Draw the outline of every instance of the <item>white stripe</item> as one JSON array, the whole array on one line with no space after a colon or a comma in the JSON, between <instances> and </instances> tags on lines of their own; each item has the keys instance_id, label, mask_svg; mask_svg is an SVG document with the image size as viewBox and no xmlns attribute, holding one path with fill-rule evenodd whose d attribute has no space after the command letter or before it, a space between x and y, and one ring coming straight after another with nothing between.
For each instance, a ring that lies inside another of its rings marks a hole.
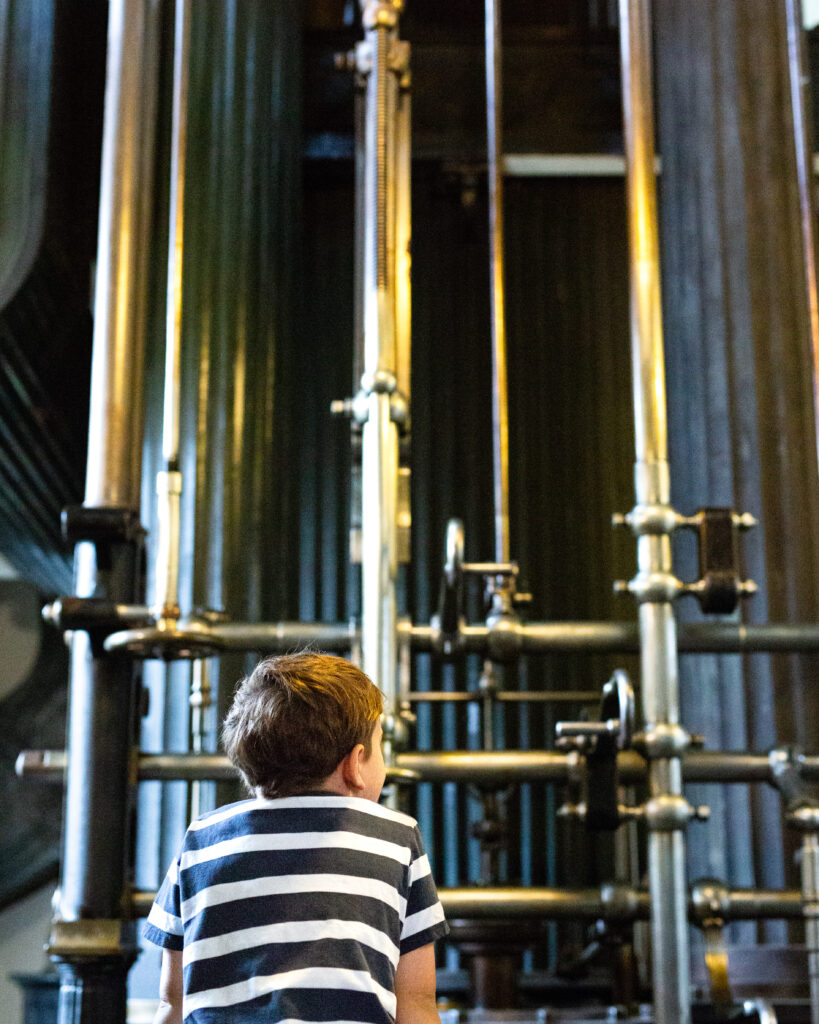
<instances>
[{"instance_id":1,"label":"white stripe","mask_svg":"<svg viewBox=\"0 0 819 1024\"><path fill-rule=\"evenodd\" d=\"M196 820L189 825L188 831L195 831L210 827L210 826L267 805L269 801L255 799L240 802L212 812L203 817Z\"/></svg>"},{"instance_id":2,"label":"white stripe","mask_svg":"<svg viewBox=\"0 0 819 1024\"><path fill-rule=\"evenodd\" d=\"M381 986L366 972L323 967L301 969L268 976L255 977L229 985L184 995L183 1016L187 1016L199 1009L230 1006L257 998L275 991L288 988L303 989L356 991L375 994L383 1007L391 1017L395 1018L397 1003L395 995Z\"/></svg>"},{"instance_id":3,"label":"white stripe","mask_svg":"<svg viewBox=\"0 0 819 1024\"><path fill-rule=\"evenodd\" d=\"M425 854L413 862L410 867L409 878L409 884L411 886L418 880L431 875L431 868L428 856Z\"/></svg>"},{"instance_id":4,"label":"white stripe","mask_svg":"<svg viewBox=\"0 0 819 1024\"><path fill-rule=\"evenodd\" d=\"M165 911L156 904L153 904L148 916L147 921L161 930L170 934L183 936L183 926L182 919L171 914Z\"/></svg>"},{"instance_id":5,"label":"white stripe","mask_svg":"<svg viewBox=\"0 0 819 1024\"><path fill-rule=\"evenodd\" d=\"M209 814L205 817L198 819L189 826L189 831L197 831L235 816L259 809L287 809L344 808L358 811L414 828L418 822L410 816L362 798L350 798L329 794L325 796L296 796L276 799L258 798L244 801Z\"/></svg>"},{"instance_id":6,"label":"white stripe","mask_svg":"<svg viewBox=\"0 0 819 1024\"><path fill-rule=\"evenodd\" d=\"M186 850L180 858L180 870L185 870L193 865L241 853L276 850L321 849L346 849L383 856L405 865L409 863L411 850L398 844L345 831L330 832L274 833L240 836L218 842L199 850Z\"/></svg>"},{"instance_id":7,"label":"white stripe","mask_svg":"<svg viewBox=\"0 0 819 1024\"><path fill-rule=\"evenodd\" d=\"M386 956L393 965L397 965L400 950L385 933L362 922L331 919L321 920L284 922L243 929L196 941L185 947L183 961L186 967L192 962L272 943L291 943L314 942L326 939L353 940L370 947Z\"/></svg>"},{"instance_id":8,"label":"white stripe","mask_svg":"<svg viewBox=\"0 0 819 1024\"><path fill-rule=\"evenodd\" d=\"M401 937L402 941L421 931L438 923L444 920L443 908L439 902L430 907L411 915L405 919Z\"/></svg>"},{"instance_id":9,"label":"white stripe","mask_svg":"<svg viewBox=\"0 0 819 1024\"><path fill-rule=\"evenodd\" d=\"M326 874L295 875L274 876L219 884L204 888L182 903L182 920L189 920L207 907L242 899L275 895L324 892L370 897L387 904L402 917L406 911L406 900L401 897L392 885L377 880L346 875Z\"/></svg>"}]
</instances>

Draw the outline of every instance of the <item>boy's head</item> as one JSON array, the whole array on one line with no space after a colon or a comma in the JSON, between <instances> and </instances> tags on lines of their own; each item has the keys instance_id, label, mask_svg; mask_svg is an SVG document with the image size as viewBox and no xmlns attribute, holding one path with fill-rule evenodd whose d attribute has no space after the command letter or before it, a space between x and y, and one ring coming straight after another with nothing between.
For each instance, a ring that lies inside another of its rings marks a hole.
<instances>
[{"instance_id":1,"label":"boy's head","mask_svg":"<svg viewBox=\"0 0 819 1024\"><path fill-rule=\"evenodd\" d=\"M382 694L364 673L344 659L329 655L305 652L264 659L239 686L222 729L224 747L231 761L239 770L248 788L270 798L284 797L320 787L358 744L363 745L365 759L371 755L373 734L383 709Z\"/></svg>"}]
</instances>

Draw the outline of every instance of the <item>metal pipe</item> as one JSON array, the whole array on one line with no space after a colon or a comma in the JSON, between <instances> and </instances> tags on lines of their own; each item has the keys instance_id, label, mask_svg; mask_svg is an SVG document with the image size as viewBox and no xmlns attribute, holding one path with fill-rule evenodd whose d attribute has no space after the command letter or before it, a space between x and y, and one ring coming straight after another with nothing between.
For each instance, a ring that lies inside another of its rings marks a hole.
<instances>
[{"instance_id":1,"label":"metal pipe","mask_svg":"<svg viewBox=\"0 0 819 1024\"><path fill-rule=\"evenodd\" d=\"M261 653L289 651L307 644L317 644L325 651L348 651L359 639L359 632L353 623L318 623L281 622L253 624L233 623L217 624L211 628L214 636L224 650L242 651L249 650Z\"/></svg>"},{"instance_id":2,"label":"metal pipe","mask_svg":"<svg viewBox=\"0 0 819 1024\"><path fill-rule=\"evenodd\" d=\"M131 604L141 599L139 521L147 240L151 187L153 126L158 58L158 6L151 0L114 0L109 6L108 40L89 439L84 515L77 516L80 541L75 554L77 596L81 599L103 596L113 603ZM138 732L138 689L132 664L101 656L86 631L76 631L71 642L68 751L60 888L49 943L49 953L58 962L61 978L58 1011L59 1024L125 1023L126 1013L126 976L137 949L134 935L122 919L122 902L131 868L130 832L134 791L131 760ZM111 533L103 531L91 511L112 506L118 510Z\"/></svg>"},{"instance_id":3,"label":"metal pipe","mask_svg":"<svg viewBox=\"0 0 819 1024\"><path fill-rule=\"evenodd\" d=\"M179 426L181 394L181 345L184 209L191 9L191 0L176 0L174 37L173 98L171 140L168 251L166 309L164 397L162 447L164 467L157 475L157 494L158 498L155 613L161 627L166 624L172 628L180 617L178 580L179 572L182 478L179 468Z\"/></svg>"},{"instance_id":4,"label":"metal pipe","mask_svg":"<svg viewBox=\"0 0 819 1024\"><path fill-rule=\"evenodd\" d=\"M650 897L647 891L624 886L606 885L600 888L576 889L493 887L444 888L438 891L447 919L471 919L490 920L499 918L534 919L604 919L615 923L649 919ZM726 920L797 919L801 916L801 893L797 890L725 890L723 907ZM147 916L155 896L154 892L134 891L130 899L134 916ZM691 902L687 908L692 920L696 920L696 909Z\"/></svg>"},{"instance_id":5,"label":"metal pipe","mask_svg":"<svg viewBox=\"0 0 819 1024\"><path fill-rule=\"evenodd\" d=\"M799 201L809 329L812 357L815 430L819 454L819 297L817 286L814 228L812 149L807 94L809 79L806 68L803 20L800 0L785 0L788 44L790 90L794 132L795 156Z\"/></svg>"},{"instance_id":6,"label":"metal pipe","mask_svg":"<svg viewBox=\"0 0 819 1024\"><path fill-rule=\"evenodd\" d=\"M788 808L787 823L801 833L801 893L802 909L805 926L805 943L807 955L810 992L811 1024L819 1024L819 805L801 795Z\"/></svg>"},{"instance_id":7,"label":"metal pipe","mask_svg":"<svg viewBox=\"0 0 819 1024\"><path fill-rule=\"evenodd\" d=\"M683 654L704 653L809 653L819 651L819 625L804 623L749 624L725 622L680 623L678 634L678 651ZM360 632L353 623L319 623L283 621L269 623L197 622L203 636L216 650L267 653L288 651L305 644L319 644L324 650L345 651L360 642ZM505 623L502 643L513 646L523 654L567 653L639 653L639 626L633 622L577 622ZM415 625L398 620L396 633L416 651L435 652L440 648L440 629L429 625ZM487 654L495 642L492 627L463 624L453 645L458 652ZM44 616L59 629L81 628L86 609L81 603L72 604L66 613L59 607L71 598L44 608ZM151 621L150 609L144 605L111 605L111 623L117 615L124 624L142 625ZM106 649L115 650L125 641L120 630L105 639Z\"/></svg>"},{"instance_id":8,"label":"metal pipe","mask_svg":"<svg viewBox=\"0 0 819 1024\"><path fill-rule=\"evenodd\" d=\"M362 667L385 694L389 721L398 721L397 670L398 658L396 584L397 577L398 429L393 413L397 387L395 255L396 215L396 152L395 127L398 87L394 57L402 0L362 0L362 19L368 63L365 102L363 180L365 221L363 236L363 374L360 388L366 403L367 416L362 428ZM390 756L392 737L387 734L385 751Z\"/></svg>"},{"instance_id":9,"label":"metal pipe","mask_svg":"<svg viewBox=\"0 0 819 1024\"><path fill-rule=\"evenodd\" d=\"M805 833L802 840L801 855L802 904L805 923L805 941L808 957L808 970L810 986L811 1024L819 1024L819 834L815 831Z\"/></svg>"},{"instance_id":10,"label":"metal pipe","mask_svg":"<svg viewBox=\"0 0 819 1024\"><path fill-rule=\"evenodd\" d=\"M633 395L635 430L635 507L655 506L670 508L664 356L662 331L651 70L650 0L620 0L620 30L624 136L626 156ZM654 1003L657 1024L690 1024L689 953L686 907L685 825L689 808L682 795L681 758L661 753L649 761L648 860L652 912L653 974ZM669 535L642 534L637 538L638 576L633 585L639 604L641 687L646 734L679 727L679 693L676 624L672 602L674 593ZM663 596L646 599L647 590L638 584L651 580ZM675 812L667 815L650 813L652 808Z\"/></svg>"},{"instance_id":11,"label":"metal pipe","mask_svg":"<svg viewBox=\"0 0 819 1024\"><path fill-rule=\"evenodd\" d=\"M411 398L411 102L410 73L408 69L400 74L395 121L395 266L394 274L395 314L396 381L399 392L408 403Z\"/></svg>"},{"instance_id":12,"label":"metal pipe","mask_svg":"<svg viewBox=\"0 0 819 1024\"><path fill-rule=\"evenodd\" d=\"M139 507L143 419L143 374L148 247L147 240L150 222L155 58L149 52L156 5L147 0L130 3L119 0L110 4L94 310L94 330L85 503L92 506Z\"/></svg>"},{"instance_id":13,"label":"metal pipe","mask_svg":"<svg viewBox=\"0 0 819 1024\"><path fill-rule=\"evenodd\" d=\"M402 752L396 756L395 768L424 782L456 782L502 786L514 783L539 781L560 784L581 779L585 769L582 756L551 751L508 751L489 751ZM689 751L683 757L683 777L686 782L713 783L775 783L770 755L740 752ZM223 754L141 754L138 763L138 779L143 780L222 780L235 778L235 772ZM18 776L62 779L67 763L65 751L27 750L18 755L16 769ZM617 764L619 781L625 785L646 782L646 761L632 750L618 754ZM801 755L794 764L800 778L807 782L819 782L819 756Z\"/></svg>"},{"instance_id":14,"label":"metal pipe","mask_svg":"<svg viewBox=\"0 0 819 1024\"><path fill-rule=\"evenodd\" d=\"M491 321L492 329L492 395L495 561L501 563L509 562L510 554L509 510L508 396L505 318L504 239L502 156L502 61L500 0L485 0L485 47L489 232Z\"/></svg>"},{"instance_id":15,"label":"metal pipe","mask_svg":"<svg viewBox=\"0 0 819 1024\"><path fill-rule=\"evenodd\" d=\"M162 452L166 464L173 465L178 461L179 447L183 254L185 183L191 11L191 0L176 0L174 35L173 90L170 167L168 254L167 269L164 394Z\"/></svg>"},{"instance_id":16,"label":"metal pipe","mask_svg":"<svg viewBox=\"0 0 819 1024\"><path fill-rule=\"evenodd\" d=\"M678 635L678 652L683 653L777 653L814 652L819 650L819 625L808 623L789 623L749 624L725 622L680 623ZM640 649L638 624L633 622L581 622L563 621L504 625L502 643L521 654L554 653L638 653ZM461 627L454 645L456 650L467 653L487 653L495 642L491 628L483 625L467 625ZM438 648L440 633L432 626L421 625L399 626L399 631L408 632L414 650L434 651Z\"/></svg>"}]
</instances>

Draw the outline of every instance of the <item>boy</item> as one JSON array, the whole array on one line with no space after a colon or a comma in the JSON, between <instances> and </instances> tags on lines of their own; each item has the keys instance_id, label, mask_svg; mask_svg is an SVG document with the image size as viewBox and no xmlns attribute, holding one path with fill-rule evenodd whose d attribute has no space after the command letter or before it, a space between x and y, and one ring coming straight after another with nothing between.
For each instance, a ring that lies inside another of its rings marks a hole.
<instances>
[{"instance_id":1,"label":"boy","mask_svg":"<svg viewBox=\"0 0 819 1024\"><path fill-rule=\"evenodd\" d=\"M144 936L164 949L156 1024L218 1024L222 1022L339 1022L365 1024L437 1024L433 941L448 933L416 822L377 803L386 775L381 746L382 694L359 669L337 656L303 653L263 660L238 689L222 730L225 749L254 798L214 810L192 824L150 911Z\"/></svg>"}]
</instances>

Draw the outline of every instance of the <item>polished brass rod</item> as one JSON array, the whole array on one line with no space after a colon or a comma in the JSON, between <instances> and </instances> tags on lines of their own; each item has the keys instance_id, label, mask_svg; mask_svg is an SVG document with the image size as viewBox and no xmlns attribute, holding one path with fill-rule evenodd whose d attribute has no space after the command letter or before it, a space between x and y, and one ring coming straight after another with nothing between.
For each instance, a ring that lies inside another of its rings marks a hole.
<instances>
[{"instance_id":1,"label":"polished brass rod","mask_svg":"<svg viewBox=\"0 0 819 1024\"><path fill-rule=\"evenodd\" d=\"M189 66L191 7L191 0L176 0L174 35L173 84L170 173L168 254L166 299L165 364L162 449L165 462L175 467L179 453L180 378L181 356L183 249Z\"/></svg>"},{"instance_id":2,"label":"polished brass rod","mask_svg":"<svg viewBox=\"0 0 819 1024\"><path fill-rule=\"evenodd\" d=\"M509 515L509 466L507 356L505 316L504 232L502 154L502 58L500 0L485 0L485 47L487 148L489 219L491 324L492 330L492 396L495 558L498 563L508 563L510 554Z\"/></svg>"},{"instance_id":3,"label":"polished brass rod","mask_svg":"<svg viewBox=\"0 0 819 1024\"><path fill-rule=\"evenodd\" d=\"M598 889L514 888L475 887L440 888L439 894L446 916L451 921L462 919L490 920L500 918L557 920L583 918L623 922L648 919L650 911L650 896L645 890L607 886ZM798 919L802 916L802 899L799 890L739 890L725 890L721 910L725 920ZM155 892L138 890L131 893L131 910L135 917L146 917L156 896ZM689 901L689 915L692 921L697 919L694 905Z\"/></svg>"}]
</instances>

